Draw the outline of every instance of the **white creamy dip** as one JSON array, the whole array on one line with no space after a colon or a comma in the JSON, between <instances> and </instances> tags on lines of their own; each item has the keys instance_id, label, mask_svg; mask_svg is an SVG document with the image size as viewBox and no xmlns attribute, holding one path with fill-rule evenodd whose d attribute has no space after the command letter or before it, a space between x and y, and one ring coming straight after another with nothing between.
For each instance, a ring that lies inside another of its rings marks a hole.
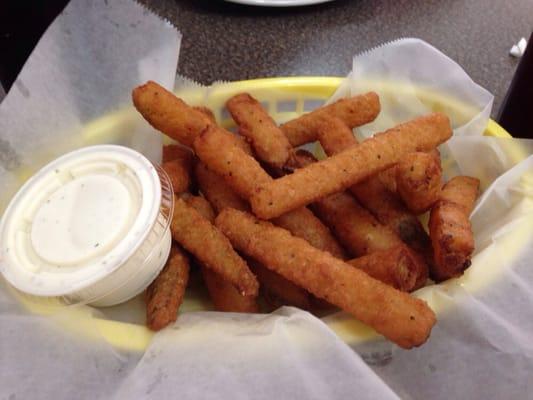
<instances>
[{"instance_id":1,"label":"white creamy dip","mask_svg":"<svg viewBox=\"0 0 533 400\"><path fill-rule=\"evenodd\" d=\"M125 147L110 145L99 145L85 148L66 154L44 167L23 186L11 201L2 218L0 225L0 271L13 286L26 293L38 296L61 296L70 302L81 302L105 306L125 301L143 291L157 275L167 259L171 242L169 223L172 212L172 192L166 176L162 174L163 183L156 168L140 153Z\"/></svg>"}]
</instances>

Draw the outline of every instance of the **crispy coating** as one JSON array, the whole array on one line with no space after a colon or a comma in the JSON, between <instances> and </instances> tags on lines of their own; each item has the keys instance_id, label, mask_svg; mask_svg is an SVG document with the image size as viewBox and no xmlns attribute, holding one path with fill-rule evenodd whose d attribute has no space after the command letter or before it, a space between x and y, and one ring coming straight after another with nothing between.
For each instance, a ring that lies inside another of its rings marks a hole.
<instances>
[{"instance_id":1,"label":"crispy coating","mask_svg":"<svg viewBox=\"0 0 533 400\"><path fill-rule=\"evenodd\" d=\"M406 155L397 165L396 170L397 191L405 204L414 214L421 214L427 211L438 199L441 187L442 171L439 154L437 150L430 153L417 152Z\"/></svg>"},{"instance_id":2,"label":"crispy coating","mask_svg":"<svg viewBox=\"0 0 533 400\"><path fill-rule=\"evenodd\" d=\"M354 136L353 131L341 119L334 117L325 116L317 120L317 138L325 152L329 156L334 155L358 143Z\"/></svg>"},{"instance_id":3,"label":"crispy coating","mask_svg":"<svg viewBox=\"0 0 533 400\"><path fill-rule=\"evenodd\" d=\"M372 177L359 184L351 186L350 190L365 208L369 210L381 223L387 226L391 229L399 236L401 240L418 253L422 255L427 264L433 263L433 254L430 240L420 221L416 216L409 212L397 197L389 191L386 188L379 179ZM427 277L427 266L426 268L426 279Z\"/></svg>"},{"instance_id":4,"label":"crispy coating","mask_svg":"<svg viewBox=\"0 0 533 400\"><path fill-rule=\"evenodd\" d=\"M231 188L244 198L248 198L255 191L257 186L271 181L270 177L255 159L240 148L226 135L222 129L215 126L208 129L204 132L195 140L194 147L197 155L204 164L212 171L223 178Z\"/></svg>"},{"instance_id":5,"label":"crispy coating","mask_svg":"<svg viewBox=\"0 0 533 400\"><path fill-rule=\"evenodd\" d=\"M296 236L305 239L312 245L320 250L327 251L336 257L342 259L346 259L346 253L327 227L306 207L302 207L280 216L271 220L274 224L287 230Z\"/></svg>"},{"instance_id":6,"label":"crispy coating","mask_svg":"<svg viewBox=\"0 0 533 400\"><path fill-rule=\"evenodd\" d=\"M261 289L267 300L272 305L277 308L276 306L287 305L298 307L305 310L309 310L311 306L310 301L310 296L309 292L293 283L277 273L267 268L255 260L249 259L248 262L251 269L257 277L261 284Z\"/></svg>"},{"instance_id":7,"label":"crispy coating","mask_svg":"<svg viewBox=\"0 0 533 400\"><path fill-rule=\"evenodd\" d=\"M239 250L260 262L268 268L276 272L319 297L345 310L403 348L409 348L423 344L427 339L436 320L433 312L424 301L412 297L370 277L365 273L334 257L330 254L317 249L310 245L304 240L294 237L287 231L264 221L258 220L250 214L231 209L226 209L216 218L216 224Z\"/></svg>"},{"instance_id":8,"label":"crispy coating","mask_svg":"<svg viewBox=\"0 0 533 400\"><path fill-rule=\"evenodd\" d=\"M255 192L258 184L271 182L272 178L268 175L254 158L246 154L232 143L215 127L207 130L195 141L195 147L198 156L210 170L223 177L226 183L242 197L246 198ZM307 240L314 246L331 252L340 257L344 257L344 252L327 227L307 209L301 208L278 217L274 222L286 228L294 234Z\"/></svg>"},{"instance_id":9,"label":"crispy coating","mask_svg":"<svg viewBox=\"0 0 533 400\"><path fill-rule=\"evenodd\" d=\"M471 262L470 258L475 246L473 234L469 217L478 194L479 186L479 179L465 176L458 176L451 179L443 188L439 199L431 210L429 224L430 234L435 256L435 265L430 271L432 279L439 281L454 277L460 276L466 268L470 266Z\"/></svg>"},{"instance_id":10,"label":"crispy coating","mask_svg":"<svg viewBox=\"0 0 533 400\"><path fill-rule=\"evenodd\" d=\"M210 203L204 198L200 196L195 196L188 193L183 193L180 197L191 207L195 209L199 213L206 219L213 224L216 216L216 215Z\"/></svg>"},{"instance_id":11,"label":"crispy coating","mask_svg":"<svg viewBox=\"0 0 533 400\"><path fill-rule=\"evenodd\" d=\"M155 280L151 283L146 292L146 298L147 326L152 330L157 331L165 327L176 320L178 310L182 302L189 277L189 261L187 256L183 250L177 245L173 244L169 257L163 269Z\"/></svg>"},{"instance_id":12,"label":"crispy coating","mask_svg":"<svg viewBox=\"0 0 533 400\"><path fill-rule=\"evenodd\" d=\"M257 295L250 295L242 296L236 287L226 280L220 275L207 267L201 262L197 260L200 266L202 275L215 309L219 311L234 312L258 312L258 306L256 301ZM182 197L186 203L192 207L211 223L214 223L215 217L215 212L209 202L204 198L200 196L193 196L185 193Z\"/></svg>"},{"instance_id":13,"label":"crispy coating","mask_svg":"<svg viewBox=\"0 0 533 400\"><path fill-rule=\"evenodd\" d=\"M217 311L228 312L253 313L258 312L258 307L256 299L256 296L242 296L239 292L233 285L225 280L218 274L212 270L201 265L201 272L214 307Z\"/></svg>"},{"instance_id":14,"label":"crispy coating","mask_svg":"<svg viewBox=\"0 0 533 400\"><path fill-rule=\"evenodd\" d=\"M247 93L241 93L230 98L226 103L226 107L239 127L239 133L248 139L260 160L276 167L280 167L285 164L289 156L292 147L286 137L259 102Z\"/></svg>"},{"instance_id":15,"label":"crispy coating","mask_svg":"<svg viewBox=\"0 0 533 400\"><path fill-rule=\"evenodd\" d=\"M288 161L281 170L277 177L282 176L286 174L291 174L297 169L302 168L313 163L317 161L316 157L308 151L303 149L295 149L291 154Z\"/></svg>"},{"instance_id":16,"label":"crispy coating","mask_svg":"<svg viewBox=\"0 0 533 400\"><path fill-rule=\"evenodd\" d=\"M418 218L407 209L394 192L390 191L384 183L382 177L386 181L396 165L359 183L349 188L360 203L374 215L379 221L392 229L404 242L423 255L428 264L432 262L433 257L429 238ZM337 154L350 147L357 145L357 141L350 129L337 120L324 118L319 129L319 140L326 153L330 156ZM411 159L408 153L400 163L406 158Z\"/></svg>"},{"instance_id":17,"label":"crispy coating","mask_svg":"<svg viewBox=\"0 0 533 400\"><path fill-rule=\"evenodd\" d=\"M341 192L337 194L331 195L319 200L311 206L315 212L330 228L346 249L354 256L358 256L367 254L401 245L401 238L389 227L377 221L375 217L359 204L350 194ZM422 258L413 252L412 257L417 271L415 288L419 288L425 285L428 277L428 267ZM292 157L294 165L303 167L317 161L313 155L308 153L298 152ZM431 246L428 245L429 252L432 257Z\"/></svg>"},{"instance_id":18,"label":"crispy coating","mask_svg":"<svg viewBox=\"0 0 533 400\"><path fill-rule=\"evenodd\" d=\"M171 161L164 162L161 166L165 172L166 172L170 179L174 193L179 194L185 192L189 190L191 186L191 181L190 166L182 159L175 159Z\"/></svg>"},{"instance_id":19,"label":"crispy coating","mask_svg":"<svg viewBox=\"0 0 533 400\"><path fill-rule=\"evenodd\" d=\"M182 159L186 162L192 164L194 159L194 155L190 149L186 147L179 144L169 144L163 146L162 153L162 161L163 163L174 160L178 159Z\"/></svg>"},{"instance_id":20,"label":"crispy coating","mask_svg":"<svg viewBox=\"0 0 533 400\"><path fill-rule=\"evenodd\" d=\"M381 224L348 193L342 192L324 198L314 203L312 207L315 212L331 229L337 238L353 257L357 257L375 252L389 249L393 247L399 246L403 243L398 236L389 228Z\"/></svg>"},{"instance_id":21,"label":"crispy coating","mask_svg":"<svg viewBox=\"0 0 533 400\"><path fill-rule=\"evenodd\" d=\"M206 114L204 107L196 109L188 105L182 100L153 81L148 81L147 83L134 89L132 93L132 98L134 105L141 115L156 129L186 146L192 147L194 141L196 137L210 126L215 125L211 115ZM225 135L231 138L236 145L240 147L249 154L251 154L250 147L243 138L221 129Z\"/></svg>"},{"instance_id":22,"label":"crispy coating","mask_svg":"<svg viewBox=\"0 0 533 400\"><path fill-rule=\"evenodd\" d=\"M153 127L161 132L187 146L191 146L195 138L199 134L212 124L209 118L202 113L192 108L172 93L153 81L148 81L147 83L138 87L133 90L132 95L133 102L136 108L141 114Z\"/></svg>"},{"instance_id":23,"label":"crispy coating","mask_svg":"<svg viewBox=\"0 0 533 400\"><path fill-rule=\"evenodd\" d=\"M387 250L379 251L348 261L349 264L363 271L372 277L399 290L409 292L415 289L419 273L418 260L414 257L412 252L404 245L400 245Z\"/></svg>"},{"instance_id":24,"label":"crispy coating","mask_svg":"<svg viewBox=\"0 0 533 400\"><path fill-rule=\"evenodd\" d=\"M258 263L248 259L248 265L257 278L261 285L262 290L272 302L275 300L283 303L292 305L307 309L309 308L309 294L303 289L298 287L281 276L265 268ZM202 192L212 204L218 213L227 208L232 208L243 211L249 211L247 203L243 200L219 177L202 164L198 163L196 168L197 178ZM251 301L250 296L244 296L237 297L231 292L233 287L222 282L209 289L211 295L212 290L218 291L211 296L216 308L223 311L222 307L230 307L237 311L240 309L244 310L248 308ZM224 291L228 291L228 300L225 302L223 297ZM290 218L286 218L287 225L291 225ZM305 228L297 225L296 230ZM210 281L215 281L217 277L213 276ZM215 283L210 282L212 286ZM240 302L244 304L237 304Z\"/></svg>"},{"instance_id":25,"label":"crispy coating","mask_svg":"<svg viewBox=\"0 0 533 400\"><path fill-rule=\"evenodd\" d=\"M382 184L388 190L392 193L397 193L396 173L396 169L398 164L395 164L395 165L379 173L378 176Z\"/></svg>"},{"instance_id":26,"label":"crispy coating","mask_svg":"<svg viewBox=\"0 0 533 400\"><path fill-rule=\"evenodd\" d=\"M214 226L196 210L180 198L176 198L171 229L173 238L207 267L212 269L233 285L244 295L257 295L259 285L255 277L251 272L245 262L233 249L227 238Z\"/></svg>"},{"instance_id":27,"label":"crispy coating","mask_svg":"<svg viewBox=\"0 0 533 400\"><path fill-rule=\"evenodd\" d=\"M297 170L293 173L264 184L259 184L249 199L253 212L261 218L270 219L310 203L330 194L341 191L391 166L402 158L406 154L416 151L427 151L431 150L451 136L452 132L448 117L440 113L435 113L421 117L399 125L342 152L326 159Z\"/></svg>"},{"instance_id":28,"label":"crispy coating","mask_svg":"<svg viewBox=\"0 0 533 400\"><path fill-rule=\"evenodd\" d=\"M375 92L370 92L365 94L339 100L329 105L321 107L309 113L303 115L282 125L281 129L287 137L291 145L294 147L307 143L315 141L317 138L316 125L318 117L326 115L338 118L351 128L363 125L372 121L376 118L380 110L379 97Z\"/></svg>"},{"instance_id":29,"label":"crispy coating","mask_svg":"<svg viewBox=\"0 0 533 400\"><path fill-rule=\"evenodd\" d=\"M206 117L214 124L216 124L216 119L214 114L210 108L203 106L193 106L192 108L197 111L201 113Z\"/></svg>"},{"instance_id":30,"label":"crispy coating","mask_svg":"<svg viewBox=\"0 0 533 400\"><path fill-rule=\"evenodd\" d=\"M229 207L244 211L248 211L249 209L247 202L237 195L224 181L220 176L210 170L202 163L198 162L195 168L195 175L201 191L215 209L217 213L221 212L224 208Z\"/></svg>"}]
</instances>

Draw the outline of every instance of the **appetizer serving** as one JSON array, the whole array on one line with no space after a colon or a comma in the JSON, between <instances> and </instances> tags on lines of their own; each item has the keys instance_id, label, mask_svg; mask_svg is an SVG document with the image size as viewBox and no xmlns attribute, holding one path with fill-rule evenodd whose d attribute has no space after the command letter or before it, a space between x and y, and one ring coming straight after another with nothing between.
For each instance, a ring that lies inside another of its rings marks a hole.
<instances>
[{"instance_id":1,"label":"appetizer serving","mask_svg":"<svg viewBox=\"0 0 533 400\"><path fill-rule=\"evenodd\" d=\"M163 147L163 167L171 178L176 197L172 224L173 250L165 268L147 291L147 321L151 329L158 330L175 320L185 291L190 263L199 267L215 308L221 311L257 312L259 295L272 305L289 304L313 311L336 307L345 310L403 348L417 347L426 341L436 320L434 313L424 301L411 296L408 292L424 286L430 277L438 282L459 275L468 265L473 249L473 237L468 217L476 197L479 183L474 177L455 177L441 189L440 157L436 147L451 137L452 131L448 118L439 112L413 119L357 144L351 129L374 120L380 111L378 95L371 93L340 100L278 126L255 98L244 92L227 100L227 109L237 124L238 135L219 127L210 111L202 107L192 107L154 82L134 88L132 96L135 107L152 126L179 143ZM319 140L328 157L320 161L295 146ZM416 216L429 210L431 215L428 235Z\"/></svg>"}]
</instances>

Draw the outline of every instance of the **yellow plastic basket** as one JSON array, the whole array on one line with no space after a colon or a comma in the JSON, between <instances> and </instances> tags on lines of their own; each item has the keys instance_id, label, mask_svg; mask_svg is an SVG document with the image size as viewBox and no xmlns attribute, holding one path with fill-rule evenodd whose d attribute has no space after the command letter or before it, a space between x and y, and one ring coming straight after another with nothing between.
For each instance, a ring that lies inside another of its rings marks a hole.
<instances>
[{"instance_id":1,"label":"yellow plastic basket","mask_svg":"<svg viewBox=\"0 0 533 400\"><path fill-rule=\"evenodd\" d=\"M280 122L286 121L314 108L331 96L344 78L332 77L287 77L250 80L219 84L212 88L189 88L178 91L177 95L193 105L205 105L212 109L220 124L229 129L234 124L224 110L224 102L235 93L248 92L262 101L274 119ZM77 306L68 310L68 318L59 318L64 327L78 333L95 332L116 347L133 351L143 351L151 340L152 334L144 325L121 322L96 316L89 306ZM127 134L129 127L138 116L132 108L105 116L87 125L83 133L87 145L115 139L118 135ZM350 317L346 316L327 321L328 325L344 340L350 345L375 336L374 331ZM455 100L429 90L420 89L420 97L435 108L460 113L465 109L465 105ZM15 293L23 304L33 312L41 314L52 314L57 312L58 302L50 299L40 301ZM508 133L494 121L490 120L484 134L488 136L503 137L511 137ZM195 299L187 299L180 311L184 312L205 309L205 304ZM422 295L439 314L439 307L428 295ZM520 244L516 242L509 245L517 251ZM478 287L485 283L475 282L472 287ZM511 151L521 152L521 148L517 147ZM402 90L397 85L390 90Z\"/></svg>"}]
</instances>

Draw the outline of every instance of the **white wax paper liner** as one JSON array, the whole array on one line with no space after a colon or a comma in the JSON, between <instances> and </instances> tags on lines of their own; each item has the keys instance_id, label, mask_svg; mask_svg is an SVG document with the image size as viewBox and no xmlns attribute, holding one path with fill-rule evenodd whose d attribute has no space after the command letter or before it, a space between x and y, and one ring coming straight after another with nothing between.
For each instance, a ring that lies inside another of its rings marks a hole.
<instances>
[{"instance_id":1,"label":"white wax paper liner","mask_svg":"<svg viewBox=\"0 0 533 400\"><path fill-rule=\"evenodd\" d=\"M434 398L525 398L533 387L528 378L532 373L531 314L533 275L529 260L533 257L531 227L531 141L481 138L492 98L447 60L440 69L412 79L411 83L458 79L466 85L460 89L452 84L437 87L470 103L470 119L453 115L456 133L470 137L454 138L449 144L459 172L482 176L485 191L472 216L478 247L473 264L462 279L423 289L418 295L431 301L438 310L439 320L428 343L416 350L404 351L380 338L352 344L362 359L319 320L309 314L292 308L283 308L270 315L246 315L206 312L182 314L174 326L156 335L144 354L121 350L105 341L93 316L103 314L86 306L80 310L85 318L72 321L72 309L45 317L31 314L12 297L4 282L0 282L0 396L7 399L138 398L259 398L339 398L354 397L363 399ZM172 88L179 35L172 28L132 2L121 0L89 4L75 0L45 35L20 77L17 85L0 108L2 183L10 192L20 179L9 174L22 164L30 163L29 173L49 158L84 144L74 134L84 122L128 103L130 88L150 78ZM410 88L404 93L412 102L382 99L383 112L373 131L427 111ZM151 149L160 149L155 134L140 120L130 145L157 159ZM430 64L446 57L421 41L409 40L410 51ZM100 34L106 33L100 60L80 54L103 42ZM74 43L63 36L72 35L84 41L73 56L63 57ZM102 94L103 87L116 84L120 91L108 98ZM401 73L377 75L384 81L403 78ZM493 156L476 159L470 155L480 149ZM35 156L36 148L48 148L55 144L44 156ZM39 79L34 70L38 65L48 80ZM358 86L364 79L357 78L342 87ZM390 45L395 55L401 55L396 47L406 45L400 42ZM520 147L522 151L509 151L509 143ZM324 319L328 323L343 316L339 314ZM45 56L51 49L65 52ZM394 112L393 103L405 106ZM358 76L357 62L352 78Z\"/></svg>"}]
</instances>

